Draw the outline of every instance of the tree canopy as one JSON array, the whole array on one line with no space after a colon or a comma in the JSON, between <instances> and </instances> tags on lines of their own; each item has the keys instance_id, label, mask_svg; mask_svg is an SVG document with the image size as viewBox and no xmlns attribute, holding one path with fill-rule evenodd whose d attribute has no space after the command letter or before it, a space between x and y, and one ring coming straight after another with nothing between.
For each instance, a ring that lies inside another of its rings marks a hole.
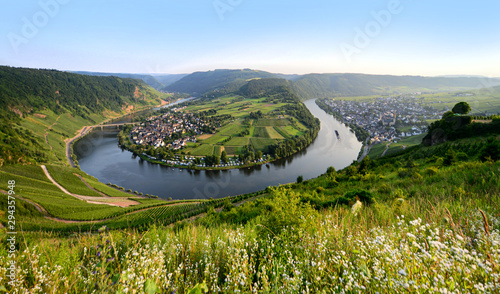
<instances>
[{"instance_id":1,"label":"tree canopy","mask_svg":"<svg viewBox=\"0 0 500 294\"><path fill-rule=\"evenodd\" d=\"M469 113L471 110L471 109L470 105L466 102L459 102L453 107L452 112L456 114L460 114L464 115Z\"/></svg>"}]
</instances>

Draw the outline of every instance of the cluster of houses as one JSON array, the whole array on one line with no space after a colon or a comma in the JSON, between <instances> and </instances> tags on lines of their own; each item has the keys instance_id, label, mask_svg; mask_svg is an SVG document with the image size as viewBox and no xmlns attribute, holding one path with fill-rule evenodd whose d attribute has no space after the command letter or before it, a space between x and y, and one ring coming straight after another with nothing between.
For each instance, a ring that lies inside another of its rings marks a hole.
<instances>
[{"instance_id":1,"label":"cluster of houses","mask_svg":"<svg viewBox=\"0 0 500 294\"><path fill-rule=\"evenodd\" d=\"M164 114L147 118L145 122L133 128L130 134L133 143L139 145L148 146L152 146L156 148L165 146L174 150L179 149L187 145L188 142L196 142L196 136L204 133L200 130L206 123L205 121L195 116L191 113L185 113L173 110L175 111ZM190 136L185 136L186 133L190 133Z\"/></svg>"},{"instance_id":2,"label":"cluster of houses","mask_svg":"<svg viewBox=\"0 0 500 294\"><path fill-rule=\"evenodd\" d=\"M325 101L332 111L341 115L344 123L357 125L365 130L369 133L372 143L397 140L403 137L419 135L425 132L428 124L426 120L440 119L444 111L439 111L432 107L424 106L421 99L419 99L413 94L404 94L396 96L381 97L368 101L350 101L330 99Z\"/></svg>"}]
</instances>

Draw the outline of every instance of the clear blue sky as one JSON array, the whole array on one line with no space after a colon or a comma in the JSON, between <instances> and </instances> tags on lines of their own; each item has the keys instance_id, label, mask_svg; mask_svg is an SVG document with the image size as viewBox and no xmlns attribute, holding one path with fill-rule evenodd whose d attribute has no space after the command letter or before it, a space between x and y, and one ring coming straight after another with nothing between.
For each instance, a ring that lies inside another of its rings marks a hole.
<instances>
[{"instance_id":1,"label":"clear blue sky","mask_svg":"<svg viewBox=\"0 0 500 294\"><path fill-rule=\"evenodd\" d=\"M500 2L496 0L479 1L423 0L364 0L356 1L334 0L301 1L225 0L158 0L140 1L118 0L16 0L0 0L0 64L13 66L108 72L151 73L184 73L222 68L248 68L285 73L355 72L376 74L417 75L453 75L470 74L500 77Z\"/></svg>"}]
</instances>

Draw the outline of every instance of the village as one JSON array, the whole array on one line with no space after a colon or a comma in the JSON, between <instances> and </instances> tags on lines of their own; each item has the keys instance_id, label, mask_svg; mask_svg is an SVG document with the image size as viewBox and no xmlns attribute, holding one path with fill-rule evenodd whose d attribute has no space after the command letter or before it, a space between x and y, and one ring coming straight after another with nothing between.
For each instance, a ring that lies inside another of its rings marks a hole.
<instances>
[{"instance_id":1,"label":"village","mask_svg":"<svg viewBox=\"0 0 500 294\"><path fill-rule=\"evenodd\" d=\"M414 94L403 95L384 97L380 97L370 101L360 101L325 99L325 102L342 122L348 124L354 124L369 132L371 143L387 141L396 141L402 138L412 136L419 135L426 132L429 121L440 119L444 111L428 106L423 106Z\"/></svg>"},{"instance_id":2,"label":"village","mask_svg":"<svg viewBox=\"0 0 500 294\"><path fill-rule=\"evenodd\" d=\"M143 123L133 128L130 134L133 143L138 145L149 146L153 146L154 148L165 147L169 148L173 150L178 150L186 146L188 142L196 143L196 135L213 132L212 131L217 127L192 113L184 113L181 108L175 108L170 111L162 115L149 117Z\"/></svg>"}]
</instances>

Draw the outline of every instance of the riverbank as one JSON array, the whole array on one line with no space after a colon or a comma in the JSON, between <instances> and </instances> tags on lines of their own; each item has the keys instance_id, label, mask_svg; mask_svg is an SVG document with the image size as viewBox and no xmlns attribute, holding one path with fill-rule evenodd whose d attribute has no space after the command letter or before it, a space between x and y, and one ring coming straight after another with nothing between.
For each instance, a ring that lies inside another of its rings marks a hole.
<instances>
[{"instance_id":1,"label":"riverbank","mask_svg":"<svg viewBox=\"0 0 500 294\"><path fill-rule=\"evenodd\" d=\"M312 144L317 137L319 132L320 128L315 128L308 131L312 133L305 134L301 137L299 139L305 136L312 134L312 139L309 139L310 143L306 145L302 148L298 149L290 155L285 157L272 158L272 159L249 163L241 165L232 165L226 166L222 165L212 166L206 166L202 167L192 164L184 163L186 164L170 164L163 160L149 156L145 154L138 154L134 152L125 144L119 140L119 146L124 149L128 151L142 159L151 163L158 164L163 166L182 169L197 170L206 170L210 171L217 170L226 170L241 169L250 168L267 164L290 157L292 157L296 154L304 150ZM270 157L270 154L265 157Z\"/></svg>"}]
</instances>

